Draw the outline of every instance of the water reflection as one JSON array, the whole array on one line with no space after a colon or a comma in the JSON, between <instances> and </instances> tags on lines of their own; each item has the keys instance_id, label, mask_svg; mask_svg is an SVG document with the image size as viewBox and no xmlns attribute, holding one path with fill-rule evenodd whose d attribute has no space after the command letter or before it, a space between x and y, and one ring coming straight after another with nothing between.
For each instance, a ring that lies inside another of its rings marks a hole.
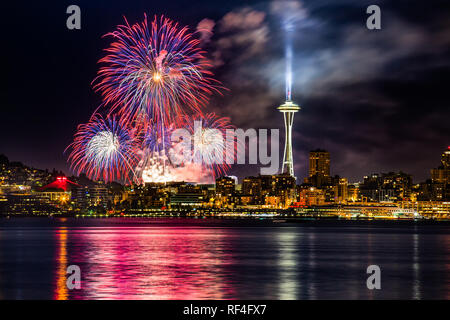
<instances>
[{"instance_id":1,"label":"water reflection","mask_svg":"<svg viewBox=\"0 0 450 320\"><path fill-rule=\"evenodd\" d=\"M414 276L413 285L413 299L421 299L420 292L421 292L420 287L420 279L419 277L420 273L419 252L419 236L416 232L414 235L413 233L413 278Z\"/></svg>"},{"instance_id":2,"label":"water reflection","mask_svg":"<svg viewBox=\"0 0 450 320\"><path fill-rule=\"evenodd\" d=\"M307 238L308 240L307 246L308 248L308 268L310 272L309 275L308 279L307 296L311 299L315 299L317 298L316 291L315 272L316 273L316 234L314 233L309 233Z\"/></svg>"},{"instance_id":3,"label":"water reflection","mask_svg":"<svg viewBox=\"0 0 450 320\"><path fill-rule=\"evenodd\" d=\"M0 222L0 297L7 299L262 299L450 299L450 227L445 225L403 226L389 225L375 226L365 223L326 225L285 224L281 226L267 223L248 222L244 224L237 222L180 220L179 222L160 220L70 220L13 219ZM382 290L368 290L366 268L372 264L379 265L382 273ZM78 265L81 270L81 290L67 290L66 283L68 265Z\"/></svg>"},{"instance_id":4,"label":"water reflection","mask_svg":"<svg viewBox=\"0 0 450 320\"><path fill-rule=\"evenodd\" d=\"M129 228L118 227L114 228L89 228L79 229L74 232L74 241L77 247L72 258L76 261L86 261L82 271L82 294L75 294L74 298L112 299L222 299L233 294L232 288L226 283L225 270L226 264L230 262L231 254L226 248L223 242L224 230L216 229L192 228L157 228L149 227Z\"/></svg>"},{"instance_id":5,"label":"water reflection","mask_svg":"<svg viewBox=\"0 0 450 320\"><path fill-rule=\"evenodd\" d=\"M297 233L284 230L286 232L279 233L276 238L277 242L279 255L277 260L279 272L280 273L278 282L279 286L278 292L279 294L277 298L281 300L295 300L298 294L297 290L301 290L302 286L301 278L300 280L299 277L297 265L299 260L298 254L299 250L299 239L300 237Z\"/></svg>"},{"instance_id":6,"label":"water reflection","mask_svg":"<svg viewBox=\"0 0 450 320\"><path fill-rule=\"evenodd\" d=\"M66 273L68 265L67 252L67 244L68 232L66 226L61 226L55 231L55 235L57 244L56 263L57 263L56 274L56 286L54 294L54 300L68 300L68 289L66 285Z\"/></svg>"}]
</instances>

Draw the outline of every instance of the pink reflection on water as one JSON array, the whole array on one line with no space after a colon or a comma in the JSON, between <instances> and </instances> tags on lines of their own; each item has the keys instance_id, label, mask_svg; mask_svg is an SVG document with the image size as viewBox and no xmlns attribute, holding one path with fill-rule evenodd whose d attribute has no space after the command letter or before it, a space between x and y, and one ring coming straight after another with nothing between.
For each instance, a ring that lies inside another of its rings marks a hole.
<instances>
[{"instance_id":1,"label":"pink reflection on water","mask_svg":"<svg viewBox=\"0 0 450 320\"><path fill-rule=\"evenodd\" d=\"M77 299L218 299L226 299L234 296L234 291L229 280L231 276L227 270L227 265L232 262L230 250L224 240L227 236L226 229L215 228L171 227L164 228L156 227L101 227L77 228L71 230L72 250L69 254L71 263L76 264L77 261L88 261L80 266L82 275L82 290L71 292L71 297Z\"/></svg>"}]
</instances>

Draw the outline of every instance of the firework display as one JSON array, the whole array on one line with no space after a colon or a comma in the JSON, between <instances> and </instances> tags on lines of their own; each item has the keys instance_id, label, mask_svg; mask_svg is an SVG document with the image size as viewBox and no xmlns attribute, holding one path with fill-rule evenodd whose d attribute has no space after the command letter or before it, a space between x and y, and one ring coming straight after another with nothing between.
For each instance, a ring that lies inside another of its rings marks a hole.
<instances>
[{"instance_id":1,"label":"firework display","mask_svg":"<svg viewBox=\"0 0 450 320\"><path fill-rule=\"evenodd\" d=\"M87 124L80 125L71 147L72 151L69 156L70 165L77 173L84 172L92 179L102 178L106 181L121 179L133 182L166 181L183 178L182 168L190 168L192 172L201 172L197 176L225 174L229 167L225 162L215 163L213 158L214 150L226 150L235 147L217 136L212 134L213 130L224 134L226 129L232 128L228 118L220 118L213 114L203 115L203 109L214 92L220 93L220 83L213 78L204 51L199 47L200 41L184 27L163 16L154 18L150 24L145 16L143 22L130 25L127 20L113 32L106 34L114 40L106 50L106 56L99 60L101 66L93 83L94 90L101 94L103 101L101 106L106 108L106 120L96 113ZM194 159L200 158L202 162L174 166L168 157L173 147L171 136L174 129L185 126L188 131L195 135L193 130L195 121L203 122L203 130L194 137Z\"/></svg>"},{"instance_id":2,"label":"firework display","mask_svg":"<svg viewBox=\"0 0 450 320\"><path fill-rule=\"evenodd\" d=\"M227 157L234 159L237 147L235 134L227 136L227 129L234 129L230 122L230 118L226 117L220 117L214 113L200 114L194 117L184 117L184 126L192 136L191 143L193 146L193 163L201 163L209 170L214 177L224 175L229 169L231 165L226 162Z\"/></svg>"},{"instance_id":3,"label":"firework display","mask_svg":"<svg viewBox=\"0 0 450 320\"><path fill-rule=\"evenodd\" d=\"M208 102L208 98L213 91L217 91L216 81L211 77L210 66L205 58L204 53L199 46L200 41L194 38L186 27L180 28L178 24L162 16L153 20L149 26L146 16L143 22L130 26L128 22L107 35L113 37L114 41L106 51L108 54L99 61L102 65L94 82L94 89L102 94L106 104L111 104L113 109L118 108L131 120L143 112L159 126L164 126L173 122L187 111L200 112L202 107Z\"/></svg>"},{"instance_id":4,"label":"firework display","mask_svg":"<svg viewBox=\"0 0 450 320\"><path fill-rule=\"evenodd\" d=\"M172 145L171 140L171 135L173 131L173 125L169 125L162 128L158 128L157 124L150 123L145 127L143 131L145 132L143 140L143 147L142 145L143 150L147 150L153 152L166 152L170 149Z\"/></svg>"},{"instance_id":5,"label":"firework display","mask_svg":"<svg viewBox=\"0 0 450 320\"><path fill-rule=\"evenodd\" d=\"M94 179L102 178L106 181L110 181L116 179L135 180L134 167L138 162L137 150L139 150L141 143L140 139L134 134L133 130L128 128L125 122L113 116L108 117L104 119L99 115L95 114L87 124L83 124L79 126L73 143L69 146L72 150L69 156L70 165L77 173L84 172L90 177ZM130 172L134 175L130 178Z\"/></svg>"}]
</instances>

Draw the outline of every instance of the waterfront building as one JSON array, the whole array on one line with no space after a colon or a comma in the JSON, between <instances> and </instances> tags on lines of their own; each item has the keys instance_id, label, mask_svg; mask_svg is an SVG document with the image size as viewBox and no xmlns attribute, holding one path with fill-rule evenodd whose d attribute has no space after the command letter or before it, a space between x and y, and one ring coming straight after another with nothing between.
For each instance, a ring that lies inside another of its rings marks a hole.
<instances>
[{"instance_id":1,"label":"waterfront building","mask_svg":"<svg viewBox=\"0 0 450 320\"><path fill-rule=\"evenodd\" d=\"M38 196L36 197L43 199L45 203L57 205L65 205L69 203L71 198L71 191L66 191L59 189L45 189L47 190L41 192L39 191L34 193Z\"/></svg>"},{"instance_id":2,"label":"waterfront building","mask_svg":"<svg viewBox=\"0 0 450 320\"><path fill-rule=\"evenodd\" d=\"M298 207L294 208L294 211L304 216L327 217L337 217L349 219L358 218L383 219L411 219L419 217L419 215L416 210L408 208L401 208L394 204L390 204L372 203L374 204L356 205L345 205L335 204L304 207Z\"/></svg>"},{"instance_id":3,"label":"waterfront building","mask_svg":"<svg viewBox=\"0 0 450 320\"><path fill-rule=\"evenodd\" d=\"M324 190L319 189L313 186L304 184L305 185L298 186L298 190L297 203L294 205L300 207L318 205L325 205L325 194Z\"/></svg>"},{"instance_id":4,"label":"waterfront building","mask_svg":"<svg viewBox=\"0 0 450 320\"><path fill-rule=\"evenodd\" d=\"M102 207L106 208L108 201L108 191L107 187L103 184L98 183L93 185L87 186L80 186L75 188L74 192L73 197L78 207L82 209L86 209L90 207Z\"/></svg>"},{"instance_id":5,"label":"waterfront building","mask_svg":"<svg viewBox=\"0 0 450 320\"><path fill-rule=\"evenodd\" d=\"M196 207L200 207L204 205L207 200L208 199L205 199L204 195L200 193L179 193L181 194L171 195L169 204L171 208L175 208Z\"/></svg>"},{"instance_id":6,"label":"waterfront building","mask_svg":"<svg viewBox=\"0 0 450 320\"><path fill-rule=\"evenodd\" d=\"M412 209L418 212L422 216L426 218L430 218L449 219L450 217L450 201L404 201L400 203L401 208Z\"/></svg>"},{"instance_id":7,"label":"waterfront building","mask_svg":"<svg viewBox=\"0 0 450 320\"><path fill-rule=\"evenodd\" d=\"M47 215L61 213L60 209L52 205L48 204L48 199L42 195L37 193L21 193L17 194L7 194L7 204L4 209L4 214L27 215Z\"/></svg>"}]
</instances>

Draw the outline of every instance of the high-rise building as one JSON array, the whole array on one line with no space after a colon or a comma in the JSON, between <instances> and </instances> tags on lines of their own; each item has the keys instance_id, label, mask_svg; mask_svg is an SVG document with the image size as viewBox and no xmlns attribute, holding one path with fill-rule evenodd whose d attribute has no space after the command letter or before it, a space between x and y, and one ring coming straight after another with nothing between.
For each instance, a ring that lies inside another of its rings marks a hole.
<instances>
[{"instance_id":1,"label":"high-rise building","mask_svg":"<svg viewBox=\"0 0 450 320\"><path fill-rule=\"evenodd\" d=\"M336 187L336 197L335 201L341 203L346 203L348 199L348 182L347 178L340 178Z\"/></svg>"},{"instance_id":2,"label":"high-rise building","mask_svg":"<svg viewBox=\"0 0 450 320\"><path fill-rule=\"evenodd\" d=\"M249 195L258 197L261 195L262 189L262 179L259 177L247 177L243 179L242 189L242 193L245 195Z\"/></svg>"},{"instance_id":3,"label":"high-rise building","mask_svg":"<svg viewBox=\"0 0 450 320\"><path fill-rule=\"evenodd\" d=\"M281 174L273 176L273 183L272 181L273 189L273 195L278 196L280 200L282 207L288 207L291 203L295 201L296 193L296 181L294 177L287 173L285 174Z\"/></svg>"},{"instance_id":4,"label":"high-rise building","mask_svg":"<svg viewBox=\"0 0 450 320\"><path fill-rule=\"evenodd\" d=\"M270 195L268 194L273 194L273 191L275 183L274 178L277 175L261 175L258 177L261 181L261 191L263 196Z\"/></svg>"},{"instance_id":5,"label":"high-rise building","mask_svg":"<svg viewBox=\"0 0 450 320\"><path fill-rule=\"evenodd\" d=\"M431 170L431 175L433 183L444 184L450 184L450 147L442 154L441 159L441 165L437 168Z\"/></svg>"},{"instance_id":6,"label":"high-rise building","mask_svg":"<svg viewBox=\"0 0 450 320\"><path fill-rule=\"evenodd\" d=\"M295 179L291 176L287 174L281 174L273 176L273 183L272 181L273 187L273 191L275 195L283 194L284 193L289 190L294 190L296 187Z\"/></svg>"},{"instance_id":7,"label":"high-rise building","mask_svg":"<svg viewBox=\"0 0 450 320\"><path fill-rule=\"evenodd\" d=\"M263 198L264 198L262 190L262 180L260 176L258 177L248 177L244 178L242 185L242 195L245 196L249 196L252 198L248 201L249 203L250 204L262 204L263 202Z\"/></svg>"},{"instance_id":8,"label":"high-rise building","mask_svg":"<svg viewBox=\"0 0 450 320\"><path fill-rule=\"evenodd\" d=\"M308 182L312 184L317 187L330 183L330 155L328 151L318 149L316 150L310 151L309 156L309 175Z\"/></svg>"},{"instance_id":9,"label":"high-rise building","mask_svg":"<svg viewBox=\"0 0 450 320\"><path fill-rule=\"evenodd\" d=\"M440 201L441 200L450 200L450 146L442 155L441 158L441 165L437 168L431 170L432 186L431 184L432 194L432 199Z\"/></svg>"},{"instance_id":10,"label":"high-rise building","mask_svg":"<svg viewBox=\"0 0 450 320\"><path fill-rule=\"evenodd\" d=\"M236 180L232 177L225 176L216 179L216 194L225 197L231 197L234 193L235 192Z\"/></svg>"},{"instance_id":11,"label":"high-rise building","mask_svg":"<svg viewBox=\"0 0 450 320\"><path fill-rule=\"evenodd\" d=\"M450 169L450 145L447 150L443 153L441 158L441 162L444 168Z\"/></svg>"}]
</instances>

